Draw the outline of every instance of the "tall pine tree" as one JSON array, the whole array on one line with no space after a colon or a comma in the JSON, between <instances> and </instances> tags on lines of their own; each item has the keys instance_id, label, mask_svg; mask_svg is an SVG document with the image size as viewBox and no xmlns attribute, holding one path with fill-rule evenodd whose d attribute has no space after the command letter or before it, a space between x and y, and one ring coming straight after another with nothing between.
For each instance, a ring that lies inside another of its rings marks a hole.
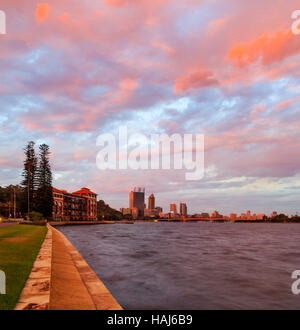
<instances>
[{"instance_id":1,"label":"tall pine tree","mask_svg":"<svg viewBox=\"0 0 300 330\"><path fill-rule=\"evenodd\" d=\"M52 218L52 213L54 201L53 202L52 181L52 174L49 157L50 157L50 150L49 145L43 144L39 146L39 161L37 175L37 182L36 205L36 210L41 213L47 218Z\"/></svg>"},{"instance_id":2,"label":"tall pine tree","mask_svg":"<svg viewBox=\"0 0 300 330\"><path fill-rule=\"evenodd\" d=\"M24 211L28 212L28 207L30 212L35 210L35 193L37 182L37 158L35 152L35 143L31 140L24 149L25 158L24 165L24 169L22 174L23 178L21 185L23 189L24 193Z\"/></svg>"}]
</instances>

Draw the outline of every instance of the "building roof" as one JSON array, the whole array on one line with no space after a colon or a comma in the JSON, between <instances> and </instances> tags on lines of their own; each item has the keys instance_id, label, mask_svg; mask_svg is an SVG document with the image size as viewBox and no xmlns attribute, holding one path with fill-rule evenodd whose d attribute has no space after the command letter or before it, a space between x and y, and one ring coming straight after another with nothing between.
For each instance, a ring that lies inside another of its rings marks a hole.
<instances>
[{"instance_id":1,"label":"building roof","mask_svg":"<svg viewBox=\"0 0 300 330\"><path fill-rule=\"evenodd\" d=\"M62 193L66 193L66 191L64 190L60 190L53 187L53 191L55 192Z\"/></svg>"},{"instance_id":2,"label":"building roof","mask_svg":"<svg viewBox=\"0 0 300 330\"><path fill-rule=\"evenodd\" d=\"M97 194L93 192L89 189L84 187L85 188L83 188L78 191L71 193L70 193L65 190L59 189L53 187L53 192L59 193L72 195L73 194L79 195L84 194L92 194L96 196L97 196Z\"/></svg>"},{"instance_id":3,"label":"building roof","mask_svg":"<svg viewBox=\"0 0 300 330\"><path fill-rule=\"evenodd\" d=\"M90 194L97 195L97 194L93 192L89 189L85 187L82 188L78 191L72 193L75 194Z\"/></svg>"}]
</instances>

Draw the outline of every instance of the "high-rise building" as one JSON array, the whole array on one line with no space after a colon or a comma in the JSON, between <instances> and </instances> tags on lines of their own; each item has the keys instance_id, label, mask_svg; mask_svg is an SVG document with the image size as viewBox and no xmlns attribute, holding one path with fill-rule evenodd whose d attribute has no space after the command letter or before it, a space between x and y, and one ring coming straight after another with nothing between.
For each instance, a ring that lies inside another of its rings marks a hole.
<instances>
[{"instance_id":1,"label":"high-rise building","mask_svg":"<svg viewBox=\"0 0 300 330\"><path fill-rule=\"evenodd\" d=\"M158 213L164 212L162 211L164 210L160 207L158 206L154 209L156 209Z\"/></svg>"},{"instance_id":2,"label":"high-rise building","mask_svg":"<svg viewBox=\"0 0 300 330\"><path fill-rule=\"evenodd\" d=\"M170 204L170 212L173 212L176 216L177 212L177 207L175 203L174 204Z\"/></svg>"},{"instance_id":3,"label":"high-rise building","mask_svg":"<svg viewBox=\"0 0 300 330\"><path fill-rule=\"evenodd\" d=\"M223 218L223 215L219 214L219 212L217 211L215 211L211 213L211 218Z\"/></svg>"},{"instance_id":4,"label":"high-rise building","mask_svg":"<svg viewBox=\"0 0 300 330\"><path fill-rule=\"evenodd\" d=\"M186 217L187 215L187 207L186 203L180 203L180 215Z\"/></svg>"},{"instance_id":5,"label":"high-rise building","mask_svg":"<svg viewBox=\"0 0 300 330\"><path fill-rule=\"evenodd\" d=\"M143 188L139 188L135 187L134 190L131 191L129 197L129 203L130 209L132 209L136 208L138 212L138 217L142 217L144 215L145 199L145 189Z\"/></svg>"},{"instance_id":6,"label":"high-rise building","mask_svg":"<svg viewBox=\"0 0 300 330\"><path fill-rule=\"evenodd\" d=\"M251 212L249 209L246 214L247 220L250 220L251 218Z\"/></svg>"},{"instance_id":7,"label":"high-rise building","mask_svg":"<svg viewBox=\"0 0 300 330\"><path fill-rule=\"evenodd\" d=\"M148 209L152 210L155 209L155 199L154 194L151 194L148 199Z\"/></svg>"}]
</instances>

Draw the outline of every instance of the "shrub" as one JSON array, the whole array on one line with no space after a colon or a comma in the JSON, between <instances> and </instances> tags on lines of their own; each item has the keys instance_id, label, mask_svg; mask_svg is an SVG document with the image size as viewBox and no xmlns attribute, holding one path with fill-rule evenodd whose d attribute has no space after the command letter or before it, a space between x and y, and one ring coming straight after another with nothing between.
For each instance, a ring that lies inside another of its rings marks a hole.
<instances>
[{"instance_id":1,"label":"shrub","mask_svg":"<svg viewBox=\"0 0 300 330\"><path fill-rule=\"evenodd\" d=\"M29 219L35 221L39 221L44 219L44 218L43 214L42 214L38 212L33 211L29 213Z\"/></svg>"}]
</instances>

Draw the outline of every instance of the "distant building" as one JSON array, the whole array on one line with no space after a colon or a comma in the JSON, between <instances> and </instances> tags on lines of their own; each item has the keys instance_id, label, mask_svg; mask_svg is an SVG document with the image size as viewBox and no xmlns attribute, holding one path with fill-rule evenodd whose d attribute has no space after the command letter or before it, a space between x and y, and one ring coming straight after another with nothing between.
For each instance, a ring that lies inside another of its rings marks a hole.
<instances>
[{"instance_id":1,"label":"distant building","mask_svg":"<svg viewBox=\"0 0 300 330\"><path fill-rule=\"evenodd\" d=\"M120 213L121 211L122 215L126 216L124 215L131 215L132 213L131 209L129 208L120 208Z\"/></svg>"},{"instance_id":2,"label":"distant building","mask_svg":"<svg viewBox=\"0 0 300 330\"><path fill-rule=\"evenodd\" d=\"M163 212L163 208L162 208L158 206L158 207L155 208L159 214L160 213Z\"/></svg>"},{"instance_id":3,"label":"distant building","mask_svg":"<svg viewBox=\"0 0 300 330\"><path fill-rule=\"evenodd\" d=\"M160 218L166 219L170 219L172 216L172 214L170 213L166 213L160 212L162 213L159 213Z\"/></svg>"},{"instance_id":4,"label":"distant building","mask_svg":"<svg viewBox=\"0 0 300 330\"><path fill-rule=\"evenodd\" d=\"M222 215L217 212L219 211L215 211L211 213L211 218L223 218L223 216Z\"/></svg>"},{"instance_id":5,"label":"distant building","mask_svg":"<svg viewBox=\"0 0 300 330\"><path fill-rule=\"evenodd\" d=\"M177 207L175 203L174 204L170 204L170 212L174 212L172 213L177 214Z\"/></svg>"},{"instance_id":6,"label":"distant building","mask_svg":"<svg viewBox=\"0 0 300 330\"><path fill-rule=\"evenodd\" d=\"M154 194L151 194L148 199L148 209L152 209L151 210L155 209L155 198Z\"/></svg>"},{"instance_id":7,"label":"distant building","mask_svg":"<svg viewBox=\"0 0 300 330\"><path fill-rule=\"evenodd\" d=\"M186 217L187 215L187 207L186 203L180 203L180 215Z\"/></svg>"},{"instance_id":8,"label":"distant building","mask_svg":"<svg viewBox=\"0 0 300 330\"><path fill-rule=\"evenodd\" d=\"M270 215L269 217L272 218L277 216L278 215L276 211L273 211Z\"/></svg>"},{"instance_id":9,"label":"distant building","mask_svg":"<svg viewBox=\"0 0 300 330\"><path fill-rule=\"evenodd\" d=\"M237 220L237 214L233 213L231 214L230 215L230 220L233 221Z\"/></svg>"},{"instance_id":10,"label":"distant building","mask_svg":"<svg viewBox=\"0 0 300 330\"><path fill-rule=\"evenodd\" d=\"M137 207L133 207L131 210L131 212L133 219L138 219L140 216L140 212L138 208Z\"/></svg>"},{"instance_id":11,"label":"distant building","mask_svg":"<svg viewBox=\"0 0 300 330\"><path fill-rule=\"evenodd\" d=\"M160 212L156 209L145 209L144 212L144 216L147 217L154 217L158 216Z\"/></svg>"},{"instance_id":12,"label":"distant building","mask_svg":"<svg viewBox=\"0 0 300 330\"><path fill-rule=\"evenodd\" d=\"M142 217L144 216L145 200L145 189L143 188L133 188L135 189L131 191L129 197L129 203L130 209L134 209L135 208L137 209L138 217Z\"/></svg>"},{"instance_id":13,"label":"distant building","mask_svg":"<svg viewBox=\"0 0 300 330\"><path fill-rule=\"evenodd\" d=\"M246 216L247 220L251 220L251 212L249 209L246 214Z\"/></svg>"},{"instance_id":14,"label":"distant building","mask_svg":"<svg viewBox=\"0 0 300 330\"><path fill-rule=\"evenodd\" d=\"M200 215L201 218L210 218L209 213L202 212Z\"/></svg>"},{"instance_id":15,"label":"distant building","mask_svg":"<svg viewBox=\"0 0 300 330\"><path fill-rule=\"evenodd\" d=\"M97 194L93 193L90 189L86 188L82 188L82 189L73 193L69 193L65 190L60 190L53 187L53 197L54 201L53 212L53 219L59 221L75 221L73 220L81 221L93 221L97 220Z\"/></svg>"},{"instance_id":16,"label":"distant building","mask_svg":"<svg viewBox=\"0 0 300 330\"><path fill-rule=\"evenodd\" d=\"M265 214L263 213L261 213L257 215L257 220L263 220L265 216Z\"/></svg>"}]
</instances>

